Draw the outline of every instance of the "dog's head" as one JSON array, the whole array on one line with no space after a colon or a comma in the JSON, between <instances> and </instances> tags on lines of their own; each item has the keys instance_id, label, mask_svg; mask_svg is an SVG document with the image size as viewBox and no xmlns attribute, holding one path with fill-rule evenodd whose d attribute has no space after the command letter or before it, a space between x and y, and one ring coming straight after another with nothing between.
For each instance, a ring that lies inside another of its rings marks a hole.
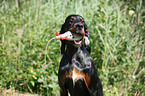
<instances>
[{"instance_id":1,"label":"dog's head","mask_svg":"<svg viewBox=\"0 0 145 96\"><path fill-rule=\"evenodd\" d=\"M65 22L62 26L60 33L61 34L66 33L64 32L70 31L74 33L82 36L83 37L89 37L89 33L87 29L87 25L86 25L84 20L82 16L78 15L69 15L65 20ZM68 42L71 44L76 45L76 43L72 41L61 40L62 43L61 50L62 55L65 51L65 47L67 41ZM83 39L81 39L77 42L82 41L83 41ZM82 43L83 45L83 42Z\"/></svg>"}]
</instances>

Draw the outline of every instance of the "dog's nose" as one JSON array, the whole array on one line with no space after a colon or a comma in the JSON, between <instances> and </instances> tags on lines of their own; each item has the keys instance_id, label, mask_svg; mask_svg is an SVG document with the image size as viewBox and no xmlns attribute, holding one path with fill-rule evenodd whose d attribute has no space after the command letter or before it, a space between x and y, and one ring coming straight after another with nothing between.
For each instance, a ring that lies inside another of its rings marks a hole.
<instances>
[{"instance_id":1,"label":"dog's nose","mask_svg":"<svg viewBox=\"0 0 145 96\"><path fill-rule=\"evenodd\" d=\"M79 29L83 28L83 24L77 24L76 27L81 28Z\"/></svg>"}]
</instances>

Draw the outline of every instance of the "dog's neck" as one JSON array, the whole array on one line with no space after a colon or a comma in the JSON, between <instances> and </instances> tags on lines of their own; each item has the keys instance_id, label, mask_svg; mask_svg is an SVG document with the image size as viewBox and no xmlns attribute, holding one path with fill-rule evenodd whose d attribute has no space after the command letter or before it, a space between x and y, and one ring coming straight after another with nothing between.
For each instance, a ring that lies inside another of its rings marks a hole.
<instances>
[{"instance_id":1,"label":"dog's neck","mask_svg":"<svg viewBox=\"0 0 145 96\"><path fill-rule=\"evenodd\" d=\"M92 62L92 60L89 54L84 45L81 45L83 46L76 48L78 47L74 47L73 45L67 45L66 53L65 54L68 58L70 63L68 64L73 64L73 66L78 66L75 68L78 68L80 70L85 70L83 69L90 68L91 67L91 63L87 63L90 62Z\"/></svg>"},{"instance_id":2,"label":"dog's neck","mask_svg":"<svg viewBox=\"0 0 145 96\"><path fill-rule=\"evenodd\" d=\"M77 47L71 44L67 44L67 48L66 51L70 59L74 56L74 54L78 52L79 50L83 50L81 49L85 46L83 45L80 46L82 47Z\"/></svg>"}]
</instances>

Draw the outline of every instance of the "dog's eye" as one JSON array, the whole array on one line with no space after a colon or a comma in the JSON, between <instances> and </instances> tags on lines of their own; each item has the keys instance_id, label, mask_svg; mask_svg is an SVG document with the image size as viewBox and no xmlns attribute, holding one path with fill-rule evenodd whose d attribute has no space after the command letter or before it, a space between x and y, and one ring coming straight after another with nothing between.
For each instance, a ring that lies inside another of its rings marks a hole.
<instances>
[{"instance_id":1,"label":"dog's eye","mask_svg":"<svg viewBox=\"0 0 145 96\"><path fill-rule=\"evenodd\" d=\"M84 20L80 21L83 23L84 23Z\"/></svg>"},{"instance_id":2,"label":"dog's eye","mask_svg":"<svg viewBox=\"0 0 145 96\"><path fill-rule=\"evenodd\" d=\"M84 21L80 16L80 20L83 24L84 22Z\"/></svg>"},{"instance_id":3,"label":"dog's eye","mask_svg":"<svg viewBox=\"0 0 145 96\"><path fill-rule=\"evenodd\" d=\"M84 23L84 20L82 18L81 23Z\"/></svg>"},{"instance_id":4,"label":"dog's eye","mask_svg":"<svg viewBox=\"0 0 145 96\"><path fill-rule=\"evenodd\" d=\"M73 23L74 20L70 19L69 24Z\"/></svg>"},{"instance_id":5,"label":"dog's eye","mask_svg":"<svg viewBox=\"0 0 145 96\"><path fill-rule=\"evenodd\" d=\"M74 21L69 21L69 23L72 23Z\"/></svg>"}]
</instances>

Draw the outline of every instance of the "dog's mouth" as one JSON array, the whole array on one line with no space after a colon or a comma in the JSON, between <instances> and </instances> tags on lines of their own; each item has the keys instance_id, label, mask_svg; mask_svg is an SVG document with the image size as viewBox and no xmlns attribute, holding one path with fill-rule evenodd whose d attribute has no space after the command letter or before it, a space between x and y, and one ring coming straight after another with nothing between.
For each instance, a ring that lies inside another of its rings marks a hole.
<instances>
[{"instance_id":1,"label":"dog's mouth","mask_svg":"<svg viewBox=\"0 0 145 96\"><path fill-rule=\"evenodd\" d=\"M75 40L73 40L73 45L76 47L80 47L82 44L84 36L84 34L78 33L76 32L74 33L76 37L79 37L79 39Z\"/></svg>"},{"instance_id":2,"label":"dog's mouth","mask_svg":"<svg viewBox=\"0 0 145 96\"><path fill-rule=\"evenodd\" d=\"M79 40L74 40L74 44L79 45L81 45L83 37Z\"/></svg>"},{"instance_id":3,"label":"dog's mouth","mask_svg":"<svg viewBox=\"0 0 145 96\"><path fill-rule=\"evenodd\" d=\"M83 38L85 34L86 33L82 30L77 30L73 32L75 35L75 36L81 38L78 40L74 40L74 44L77 45L81 45L82 43Z\"/></svg>"}]
</instances>

